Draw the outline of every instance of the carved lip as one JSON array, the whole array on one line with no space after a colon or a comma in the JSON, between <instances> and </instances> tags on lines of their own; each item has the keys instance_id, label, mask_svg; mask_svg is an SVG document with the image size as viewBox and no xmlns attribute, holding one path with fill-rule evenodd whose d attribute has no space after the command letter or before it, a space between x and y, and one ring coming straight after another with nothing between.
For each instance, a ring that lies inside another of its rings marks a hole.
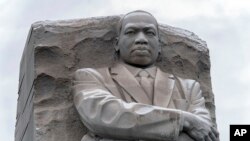
<instances>
[{"instance_id":1,"label":"carved lip","mask_svg":"<svg viewBox=\"0 0 250 141\"><path fill-rule=\"evenodd\" d=\"M136 46L132 48L131 53L133 53L135 51L148 51L150 54L150 49L149 51L148 46Z\"/></svg>"},{"instance_id":2,"label":"carved lip","mask_svg":"<svg viewBox=\"0 0 250 141\"><path fill-rule=\"evenodd\" d=\"M139 49L134 49L131 51L131 55L132 54L135 56L150 56L150 50L143 48L144 49L141 48Z\"/></svg>"}]
</instances>

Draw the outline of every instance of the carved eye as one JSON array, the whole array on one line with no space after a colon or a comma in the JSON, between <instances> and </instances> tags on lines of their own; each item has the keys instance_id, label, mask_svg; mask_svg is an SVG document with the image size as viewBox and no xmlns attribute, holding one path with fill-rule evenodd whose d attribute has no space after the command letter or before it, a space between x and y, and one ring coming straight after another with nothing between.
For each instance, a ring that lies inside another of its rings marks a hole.
<instances>
[{"instance_id":1,"label":"carved eye","mask_svg":"<svg viewBox=\"0 0 250 141\"><path fill-rule=\"evenodd\" d=\"M131 35L135 34L135 31L133 30L129 30L124 33L127 35Z\"/></svg>"},{"instance_id":2,"label":"carved eye","mask_svg":"<svg viewBox=\"0 0 250 141\"><path fill-rule=\"evenodd\" d=\"M146 34L149 36L155 36L155 32L151 31L147 31Z\"/></svg>"}]
</instances>

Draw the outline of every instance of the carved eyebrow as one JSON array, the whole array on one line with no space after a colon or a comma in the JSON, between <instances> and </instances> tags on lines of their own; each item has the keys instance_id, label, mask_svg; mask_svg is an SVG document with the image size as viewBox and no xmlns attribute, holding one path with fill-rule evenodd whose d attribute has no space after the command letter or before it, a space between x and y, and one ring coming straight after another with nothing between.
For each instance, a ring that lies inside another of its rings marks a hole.
<instances>
[{"instance_id":1,"label":"carved eyebrow","mask_svg":"<svg viewBox=\"0 0 250 141\"><path fill-rule=\"evenodd\" d=\"M144 29L154 29L156 31L157 30L155 26L151 25L147 25L149 26L144 27Z\"/></svg>"},{"instance_id":2,"label":"carved eyebrow","mask_svg":"<svg viewBox=\"0 0 250 141\"><path fill-rule=\"evenodd\" d=\"M129 24L125 25L124 29L126 30L129 29L137 29L141 27L138 25L131 24L127 23ZM142 28L147 30L151 29L155 29L153 30L157 31L156 27L152 24L148 24L150 25L146 25L146 26Z\"/></svg>"},{"instance_id":3,"label":"carved eyebrow","mask_svg":"<svg viewBox=\"0 0 250 141\"><path fill-rule=\"evenodd\" d=\"M152 26L148 27L143 27L145 28L143 29L148 31L149 30L153 30L155 32L158 30L154 27L150 27Z\"/></svg>"}]
</instances>

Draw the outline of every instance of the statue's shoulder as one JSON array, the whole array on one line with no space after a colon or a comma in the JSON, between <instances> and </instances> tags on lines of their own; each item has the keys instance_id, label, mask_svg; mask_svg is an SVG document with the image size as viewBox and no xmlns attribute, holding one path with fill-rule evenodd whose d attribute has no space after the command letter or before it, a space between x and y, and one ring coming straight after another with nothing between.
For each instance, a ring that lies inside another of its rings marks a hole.
<instances>
[{"instance_id":1,"label":"statue's shoulder","mask_svg":"<svg viewBox=\"0 0 250 141\"><path fill-rule=\"evenodd\" d=\"M109 73L109 69L108 67L105 67L101 68L83 68L76 70L74 74L74 78L78 78L91 76L93 77L100 78L104 79L108 74Z\"/></svg>"},{"instance_id":2,"label":"statue's shoulder","mask_svg":"<svg viewBox=\"0 0 250 141\"><path fill-rule=\"evenodd\" d=\"M110 68L106 67L102 67L104 68L84 68L78 69L74 72L77 73L101 73L106 71Z\"/></svg>"},{"instance_id":3,"label":"statue's shoulder","mask_svg":"<svg viewBox=\"0 0 250 141\"><path fill-rule=\"evenodd\" d=\"M164 74L161 76L169 77L167 78L174 79L175 81L175 82L177 85L182 87L183 88L188 88L188 89L192 87L196 84L200 85L199 84L199 82L197 82L197 81L193 79L185 78L178 76L175 74L167 72L162 71L159 67L158 70L160 70L161 74L162 73Z\"/></svg>"},{"instance_id":4,"label":"statue's shoulder","mask_svg":"<svg viewBox=\"0 0 250 141\"><path fill-rule=\"evenodd\" d=\"M195 85L199 85L199 81L198 83L197 81L192 79L184 78L174 75L175 79L176 79L177 83L181 84L182 86L189 89L193 87Z\"/></svg>"},{"instance_id":5,"label":"statue's shoulder","mask_svg":"<svg viewBox=\"0 0 250 141\"><path fill-rule=\"evenodd\" d=\"M185 94L183 95L188 101L192 101L193 98L201 97L199 98L203 97L202 96L200 92L201 92L201 88L199 82L195 80L191 79L184 78L176 76L175 75L176 85L179 90L183 90L182 91L181 93Z\"/></svg>"}]
</instances>

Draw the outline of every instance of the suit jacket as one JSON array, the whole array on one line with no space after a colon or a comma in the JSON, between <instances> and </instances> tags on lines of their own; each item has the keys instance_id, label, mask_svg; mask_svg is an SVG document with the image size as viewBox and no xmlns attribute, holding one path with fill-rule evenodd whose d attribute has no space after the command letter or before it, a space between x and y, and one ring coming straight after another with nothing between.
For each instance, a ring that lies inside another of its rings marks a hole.
<instances>
[{"instance_id":1,"label":"suit jacket","mask_svg":"<svg viewBox=\"0 0 250 141\"><path fill-rule=\"evenodd\" d=\"M133 75L122 65L119 64L114 67L97 69L87 68L81 69L76 71L74 77L74 84L73 89L74 99L74 103L82 121L89 131L83 138L82 141L103 140L101 141L124 140L160 140L173 141L177 140L183 125L182 111L190 112L198 116L209 123L211 123L209 112L205 107L205 101L202 96L199 83L193 80L176 77L174 75L163 72L158 68L157 69L154 85L154 95L152 100L148 99L145 93Z\"/></svg>"}]
</instances>

